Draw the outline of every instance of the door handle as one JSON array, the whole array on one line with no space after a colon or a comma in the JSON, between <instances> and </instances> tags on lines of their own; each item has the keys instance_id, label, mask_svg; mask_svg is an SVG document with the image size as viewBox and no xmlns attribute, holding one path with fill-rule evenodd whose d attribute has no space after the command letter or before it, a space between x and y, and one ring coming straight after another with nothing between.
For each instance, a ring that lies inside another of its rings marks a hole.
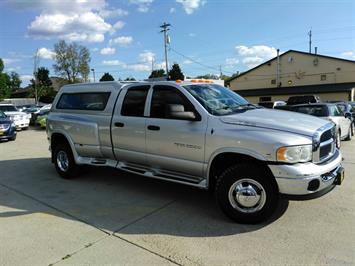
<instances>
[{"instance_id":1,"label":"door handle","mask_svg":"<svg viewBox=\"0 0 355 266\"><path fill-rule=\"evenodd\" d=\"M124 123L120 122L116 122L113 124L117 127L124 127Z\"/></svg>"},{"instance_id":2,"label":"door handle","mask_svg":"<svg viewBox=\"0 0 355 266\"><path fill-rule=\"evenodd\" d=\"M148 125L147 129L148 127L148 130L159 131L160 129L160 127L158 126L152 125Z\"/></svg>"}]
</instances>

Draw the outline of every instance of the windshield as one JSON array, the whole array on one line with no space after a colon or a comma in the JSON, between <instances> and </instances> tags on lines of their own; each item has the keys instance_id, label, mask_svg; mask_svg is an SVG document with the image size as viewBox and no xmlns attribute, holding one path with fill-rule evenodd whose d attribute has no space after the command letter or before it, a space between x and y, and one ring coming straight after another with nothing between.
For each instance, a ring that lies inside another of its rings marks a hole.
<instances>
[{"instance_id":1,"label":"windshield","mask_svg":"<svg viewBox=\"0 0 355 266\"><path fill-rule=\"evenodd\" d=\"M321 106L303 106L295 107L294 106L293 111L310 115L320 117L326 117L329 115L327 106L323 105L319 105Z\"/></svg>"},{"instance_id":2,"label":"windshield","mask_svg":"<svg viewBox=\"0 0 355 266\"><path fill-rule=\"evenodd\" d=\"M11 112L18 111L15 106L11 105L2 105L4 106L0 106L0 111L7 112Z\"/></svg>"},{"instance_id":3,"label":"windshield","mask_svg":"<svg viewBox=\"0 0 355 266\"><path fill-rule=\"evenodd\" d=\"M223 115L227 115L251 108L257 108L246 100L234 92L229 89L219 85L213 84L197 84L195 85L187 85L183 86L208 112L214 115L220 116Z\"/></svg>"},{"instance_id":4,"label":"windshield","mask_svg":"<svg viewBox=\"0 0 355 266\"><path fill-rule=\"evenodd\" d=\"M5 112L4 114L1 110L0 113L0 118L6 118Z\"/></svg>"}]
</instances>

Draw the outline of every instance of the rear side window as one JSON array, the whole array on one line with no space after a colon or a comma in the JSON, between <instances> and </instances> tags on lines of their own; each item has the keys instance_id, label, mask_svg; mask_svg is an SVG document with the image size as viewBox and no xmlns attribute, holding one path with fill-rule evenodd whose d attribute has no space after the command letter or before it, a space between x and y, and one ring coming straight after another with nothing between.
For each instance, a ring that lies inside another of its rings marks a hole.
<instances>
[{"instance_id":1,"label":"rear side window","mask_svg":"<svg viewBox=\"0 0 355 266\"><path fill-rule=\"evenodd\" d=\"M328 114L328 110L327 106L302 106L300 107L295 107L293 110L297 112L302 113L319 117L326 117L330 114Z\"/></svg>"},{"instance_id":2,"label":"rear side window","mask_svg":"<svg viewBox=\"0 0 355 266\"><path fill-rule=\"evenodd\" d=\"M92 92L88 93L63 93L60 98L56 106L57 109L61 109L82 110L92 110L101 111L105 109L110 96L110 92Z\"/></svg>"},{"instance_id":3,"label":"rear side window","mask_svg":"<svg viewBox=\"0 0 355 266\"><path fill-rule=\"evenodd\" d=\"M140 117L144 116L144 111L146 99L150 86L138 86L129 89L126 94L122 105L121 114L123 116L131 116Z\"/></svg>"},{"instance_id":4,"label":"rear side window","mask_svg":"<svg viewBox=\"0 0 355 266\"><path fill-rule=\"evenodd\" d=\"M343 116L343 114L341 110L339 109L338 108L338 107L334 105L335 106L330 106L330 115L333 116Z\"/></svg>"}]
</instances>

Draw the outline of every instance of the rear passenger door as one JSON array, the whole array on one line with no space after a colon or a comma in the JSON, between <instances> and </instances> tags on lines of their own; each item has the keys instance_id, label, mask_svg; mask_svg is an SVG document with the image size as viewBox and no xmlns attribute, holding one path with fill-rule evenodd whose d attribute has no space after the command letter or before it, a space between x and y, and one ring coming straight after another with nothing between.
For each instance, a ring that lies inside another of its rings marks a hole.
<instances>
[{"instance_id":1,"label":"rear passenger door","mask_svg":"<svg viewBox=\"0 0 355 266\"><path fill-rule=\"evenodd\" d=\"M205 143L205 136L207 125L206 117L201 113L198 112L192 102L179 89L172 86L162 85L155 85L151 91L150 112L147 122L146 140L147 146L147 164L152 167L168 173L173 173L187 175L192 178L198 179L202 176L203 170ZM184 110L193 112L200 117L200 121L194 121L179 119L172 119L167 112L168 104L180 104L184 106Z\"/></svg>"},{"instance_id":2,"label":"rear passenger door","mask_svg":"<svg viewBox=\"0 0 355 266\"><path fill-rule=\"evenodd\" d=\"M150 86L148 85L136 85L122 90L116 105L112 121L112 141L116 158L120 161L137 164L144 165L146 164L146 159L145 155L146 149L146 119L144 116L147 96Z\"/></svg>"}]
</instances>

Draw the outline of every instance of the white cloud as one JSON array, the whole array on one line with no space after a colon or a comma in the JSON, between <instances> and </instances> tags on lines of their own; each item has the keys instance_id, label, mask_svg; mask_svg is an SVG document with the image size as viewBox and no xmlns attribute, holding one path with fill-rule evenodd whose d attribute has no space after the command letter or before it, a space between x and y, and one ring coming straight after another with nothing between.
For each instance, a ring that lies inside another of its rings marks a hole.
<instances>
[{"instance_id":1,"label":"white cloud","mask_svg":"<svg viewBox=\"0 0 355 266\"><path fill-rule=\"evenodd\" d=\"M43 59L53 59L55 56L56 55L55 52L54 52L49 49L43 47L39 49L37 53L38 57L42 58Z\"/></svg>"},{"instance_id":2,"label":"white cloud","mask_svg":"<svg viewBox=\"0 0 355 266\"><path fill-rule=\"evenodd\" d=\"M127 64L126 69L132 70L136 72L147 72L151 71L151 67L149 65L145 64L131 64L133 65L128 65Z\"/></svg>"},{"instance_id":3,"label":"white cloud","mask_svg":"<svg viewBox=\"0 0 355 266\"><path fill-rule=\"evenodd\" d=\"M104 39L104 33L108 32L113 27L107 23L97 14L92 12L85 12L87 13L75 14L42 14L36 17L34 21L32 21L28 28L28 34L33 37L42 39L59 38L66 39L72 41L102 42Z\"/></svg>"},{"instance_id":4,"label":"white cloud","mask_svg":"<svg viewBox=\"0 0 355 266\"><path fill-rule=\"evenodd\" d=\"M183 63L184 64L186 65L194 63L192 61L187 59L188 60L184 60Z\"/></svg>"},{"instance_id":5,"label":"white cloud","mask_svg":"<svg viewBox=\"0 0 355 266\"><path fill-rule=\"evenodd\" d=\"M249 68L255 67L256 66L276 56L277 55L277 51L274 47L270 47L265 45L261 45L251 46L249 47L241 45L242 46L236 46L235 49L237 53L237 55L241 57L241 62Z\"/></svg>"},{"instance_id":6,"label":"white cloud","mask_svg":"<svg viewBox=\"0 0 355 266\"><path fill-rule=\"evenodd\" d=\"M95 52L99 51L99 48L95 47L91 49L94 53Z\"/></svg>"},{"instance_id":7,"label":"white cloud","mask_svg":"<svg viewBox=\"0 0 355 266\"><path fill-rule=\"evenodd\" d=\"M171 9L170 7L169 13L175 13L176 11L176 10L173 6Z\"/></svg>"},{"instance_id":8,"label":"white cloud","mask_svg":"<svg viewBox=\"0 0 355 266\"><path fill-rule=\"evenodd\" d=\"M128 11L119 8L117 9L104 9L99 11L99 15L104 18L109 18L118 17L127 16L129 14Z\"/></svg>"},{"instance_id":9,"label":"white cloud","mask_svg":"<svg viewBox=\"0 0 355 266\"><path fill-rule=\"evenodd\" d=\"M350 58L348 59L354 60L355 58L355 51L347 51L342 53L341 52L341 56L345 58Z\"/></svg>"},{"instance_id":10,"label":"white cloud","mask_svg":"<svg viewBox=\"0 0 355 266\"><path fill-rule=\"evenodd\" d=\"M125 66L125 63L118 60L106 60L102 61L103 66L104 65L113 66Z\"/></svg>"},{"instance_id":11,"label":"white cloud","mask_svg":"<svg viewBox=\"0 0 355 266\"><path fill-rule=\"evenodd\" d=\"M33 75L21 75L20 78L21 79L23 83L29 83L32 78L33 80Z\"/></svg>"},{"instance_id":12,"label":"white cloud","mask_svg":"<svg viewBox=\"0 0 355 266\"><path fill-rule=\"evenodd\" d=\"M38 16L29 24L28 29L27 36L37 39L63 39L71 41L96 42L100 42L104 41L106 33L111 33L123 27L122 21L114 27L104 19L128 15L128 11L118 8L111 8L106 0L33 0L3 0L5 4L15 9L22 10L32 10L40 12Z\"/></svg>"},{"instance_id":13,"label":"white cloud","mask_svg":"<svg viewBox=\"0 0 355 266\"><path fill-rule=\"evenodd\" d=\"M239 62L240 61L236 58L226 58L226 59L225 61L227 66L234 66L238 64Z\"/></svg>"},{"instance_id":14,"label":"white cloud","mask_svg":"<svg viewBox=\"0 0 355 266\"><path fill-rule=\"evenodd\" d=\"M155 58L155 54L153 52L149 51L148 52L147 50L142 53L140 53L138 57L139 61L139 62L144 63L150 63L151 65L152 60L156 59Z\"/></svg>"},{"instance_id":15,"label":"white cloud","mask_svg":"<svg viewBox=\"0 0 355 266\"><path fill-rule=\"evenodd\" d=\"M133 37L129 36L121 36L110 40L109 43L109 45L113 45L117 44L122 46L126 46L132 43L133 41Z\"/></svg>"},{"instance_id":16,"label":"white cloud","mask_svg":"<svg viewBox=\"0 0 355 266\"><path fill-rule=\"evenodd\" d=\"M126 24L122 21L117 21L113 26L113 27L115 30L119 30L123 28L125 25Z\"/></svg>"},{"instance_id":17,"label":"white cloud","mask_svg":"<svg viewBox=\"0 0 355 266\"><path fill-rule=\"evenodd\" d=\"M130 0L129 2L132 4L134 4L138 6L137 10L140 12L145 13L149 11L150 7L150 6L153 2L155 0Z\"/></svg>"},{"instance_id":18,"label":"white cloud","mask_svg":"<svg viewBox=\"0 0 355 266\"><path fill-rule=\"evenodd\" d=\"M189 33L188 36L191 37L196 37L196 34L194 33Z\"/></svg>"},{"instance_id":19,"label":"white cloud","mask_svg":"<svg viewBox=\"0 0 355 266\"><path fill-rule=\"evenodd\" d=\"M188 15L192 14L195 11L200 7L204 5L205 3L205 1L201 0L176 0L176 2L182 4L183 8Z\"/></svg>"},{"instance_id":20,"label":"white cloud","mask_svg":"<svg viewBox=\"0 0 355 266\"><path fill-rule=\"evenodd\" d=\"M115 54L116 50L115 48L107 47L108 48L104 48L100 50L100 54L105 55L111 55Z\"/></svg>"},{"instance_id":21,"label":"white cloud","mask_svg":"<svg viewBox=\"0 0 355 266\"><path fill-rule=\"evenodd\" d=\"M20 61L22 60L15 58L4 58L2 59L5 66L8 64L12 64Z\"/></svg>"}]
</instances>

